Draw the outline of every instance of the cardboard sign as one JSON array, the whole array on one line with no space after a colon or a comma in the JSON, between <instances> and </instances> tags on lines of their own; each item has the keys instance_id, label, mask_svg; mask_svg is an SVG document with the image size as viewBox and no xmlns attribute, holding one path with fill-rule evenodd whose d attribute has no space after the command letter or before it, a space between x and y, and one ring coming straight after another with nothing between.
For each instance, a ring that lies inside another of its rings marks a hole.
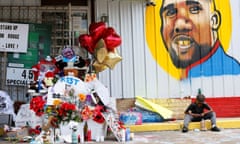
<instances>
[{"instance_id":1,"label":"cardboard sign","mask_svg":"<svg viewBox=\"0 0 240 144\"><path fill-rule=\"evenodd\" d=\"M112 111L108 111L110 112L106 112L102 113L103 117L104 117L107 124L113 133L115 137L118 141L119 142L124 142L125 140L125 130L121 128L120 129L119 120L118 114L117 114Z\"/></svg>"},{"instance_id":2,"label":"cardboard sign","mask_svg":"<svg viewBox=\"0 0 240 144\"><path fill-rule=\"evenodd\" d=\"M0 113L4 114L8 114L12 116L12 117L14 121L16 116L14 112L13 102L10 98L10 97L7 92L3 91L0 90Z\"/></svg>"},{"instance_id":3,"label":"cardboard sign","mask_svg":"<svg viewBox=\"0 0 240 144\"><path fill-rule=\"evenodd\" d=\"M0 23L0 51L5 52L21 52L25 53L27 52L28 42L28 35L29 25L27 24L6 23L5 23Z\"/></svg>"},{"instance_id":4,"label":"cardboard sign","mask_svg":"<svg viewBox=\"0 0 240 144\"><path fill-rule=\"evenodd\" d=\"M37 125L42 126L43 121L43 117L39 117L35 115L34 111L30 110L30 104L22 104L20 108L18 113L16 117L15 126L18 127L23 127L27 125L28 123L30 127L35 128Z\"/></svg>"},{"instance_id":5,"label":"cardboard sign","mask_svg":"<svg viewBox=\"0 0 240 144\"><path fill-rule=\"evenodd\" d=\"M18 138L22 138L29 135L28 130L28 128L23 128L19 129L15 131L10 131L5 134L9 137L16 138L17 137Z\"/></svg>"},{"instance_id":6,"label":"cardboard sign","mask_svg":"<svg viewBox=\"0 0 240 144\"><path fill-rule=\"evenodd\" d=\"M84 93L85 94L89 93L89 91L85 85L86 85L82 80L76 77L72 76L64 76L66 77L61 77L54 86L54 92L57 94L63 95L65 94L67 90L74 89L74 91L76 94L80 93Z\"/></svg>"},{"instance_id":7,"label":"cardboard sign","mask_svg":"<svg viewBox=\"0 0 240 144\"><path fill-rule=\"evenodd\" d=\"M64 99L70 96L68 96L69 91L72 91L74 96L77 96L79 94L88 94L90 91L91 90L87 88L85 83L80 79L76 77L72 76L64 76L66 77L61 77L54 86L49 88L48 90L47 101L47 105L53 105L54 100L59 99Z\"/></svg>"}]
</instances>

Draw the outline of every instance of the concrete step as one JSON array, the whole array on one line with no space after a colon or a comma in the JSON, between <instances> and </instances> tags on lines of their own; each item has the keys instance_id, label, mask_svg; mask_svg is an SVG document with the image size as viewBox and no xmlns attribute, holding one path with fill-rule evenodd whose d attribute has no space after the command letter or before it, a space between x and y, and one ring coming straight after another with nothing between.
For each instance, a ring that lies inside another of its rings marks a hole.
<instances>
[{"instance_id":1,"label":"concrete step","mask_svg":"<svg viewBox=\"0 0 240 144\"><path fill-rule=\"evenodd\" d=\"M125 125L125 127L130 128L130 131L133 132L143 132L158 131L162 131L181 130L183 125L183 120L175 120L177 121L173 121L158 123L144 123L140 125ZM217 126L221 129L239 128L240 128L240 118L218 118L217 121ZM189 125L189 130L198 129L200 129L200 122L191 122ZM211 123L208 119L205 124L208 130L211 128Z\"/></svg>"}]
</instances>

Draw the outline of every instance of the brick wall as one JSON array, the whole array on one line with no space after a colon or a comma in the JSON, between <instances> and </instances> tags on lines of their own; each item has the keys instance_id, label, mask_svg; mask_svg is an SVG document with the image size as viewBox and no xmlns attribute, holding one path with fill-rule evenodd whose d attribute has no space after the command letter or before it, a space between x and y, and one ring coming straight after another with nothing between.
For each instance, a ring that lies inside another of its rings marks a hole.
<instances>
[{"instance_id":1,"label":"brick wall","mask_svg":"<svg viewBox=\"0 0 240 144\"><path fill-rule=\"evenodd\" d=\"M206 98L206 102L211 106L216 113L217 117L240 117L240 97L222 97L218 98ZM195 101L195 99L192 99L192 101Z\"/></svg>"},{"instance_id":2,"label":"brick wall","mask_svg":"<svg viewBox=\"0 0 240 144\"><path fill-rule=\"evenodd\" d=\"M184 115L184 112L187 106L191 103L191 99L173 99L168 98L164 99L147 99L166 108L172 111L173 111L173 118L179 119L183 119ZM126 111L130 108L133 107L135 107L135 99L133 98L129 98L125 99L117 99L116 105L119 112Z\"/></svg>"}]
</instances>

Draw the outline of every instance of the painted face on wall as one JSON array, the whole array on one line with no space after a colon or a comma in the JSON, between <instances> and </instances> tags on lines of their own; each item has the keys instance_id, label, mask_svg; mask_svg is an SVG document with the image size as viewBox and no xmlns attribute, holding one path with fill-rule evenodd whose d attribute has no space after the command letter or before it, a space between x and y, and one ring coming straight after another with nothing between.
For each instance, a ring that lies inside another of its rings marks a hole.
<instances>
[{"instance_id":1,"label":"painted face on wall","mask_svg":"<svg viewBox=\"0 0 240 144\"><path fill-rule=\"evenodd\" d=\"M213 34L215 30L216 32L220 24L219 20L219 16L217 12L213 11L213 6L211 0L163 0L162 6L160 10L160 14L162 21L161 33L165 46L170 54L173 64L178 68L185 68L191 64L197 61L208 54L212 48L217 38L217 34Z\"/></svg>"}]
</instances>

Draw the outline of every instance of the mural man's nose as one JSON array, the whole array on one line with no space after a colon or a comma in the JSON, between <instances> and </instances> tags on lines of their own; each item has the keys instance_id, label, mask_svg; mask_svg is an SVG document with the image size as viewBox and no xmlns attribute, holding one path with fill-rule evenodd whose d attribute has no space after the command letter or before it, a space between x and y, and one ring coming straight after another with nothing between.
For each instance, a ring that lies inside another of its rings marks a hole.
<instances>
[{"instance_id":1,"label":"mural man's nose","mask_svg":"<svg viewBox=\"0 0 240 144\"><path fill-rule=\"evenodd\" d=\"M182 33L189 32L190 31L192 26L191 25L190 21L188 19L180 18L175 21L174 32L177 33Z\"/></svg>"}]
</instances>

